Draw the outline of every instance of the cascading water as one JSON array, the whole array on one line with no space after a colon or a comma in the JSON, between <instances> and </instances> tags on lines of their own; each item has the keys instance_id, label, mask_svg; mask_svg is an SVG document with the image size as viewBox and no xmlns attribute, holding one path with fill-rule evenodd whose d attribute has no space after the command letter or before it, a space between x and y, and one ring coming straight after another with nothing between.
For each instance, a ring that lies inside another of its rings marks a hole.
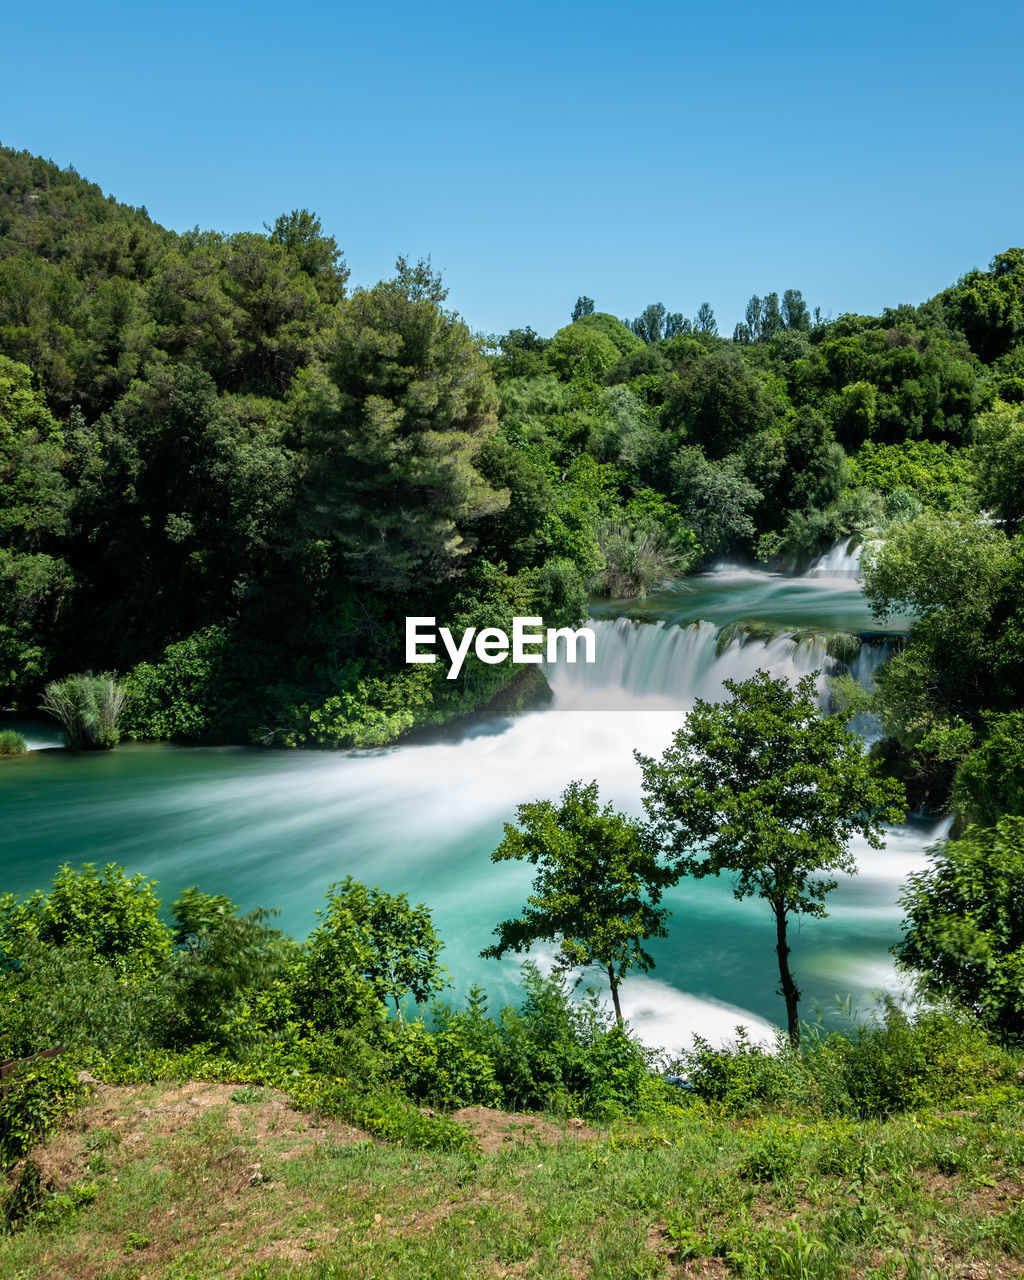
<instances>
[{"instance_id":1,"label":"cascading water","mask_svg":"<svg viewBox=\"0 0 1024 1280\"><path fill-rule=\"evenodd\" d=\"M22 892L46 885L60 862L114 861L157 878L166 902L190 884L229 895L244 907L279 906L282 926L300 937L309 931L327 885L349 875L431 905L459 991L475 980L486 985L493 1007L516 997L517 964L479 959L497 921L521 909L533 868L488 860L517 804L559 794L572 779L598 779L603 799L632 814L642 815L641 777L632 750L660 755L694 699L721 697L723 678L743 679L759 667L791 677L838 665L828 654L830 633L866 630L872 625L854 580L800 579L751 571L702 575L663 599L670 617L642 623L623 618L595 620L598 663L547 667L555 698L547 709L479 726L462 737L359 754L121 746L116 752L77 757L46 751L0 765L0 889ZM719 1040L740 1024L762 1039L771 1035L767 1020L781 1017L770 915L759 901L736 903L727 881L682 882L666 898L674 914L669 938L652 943L656 974L628 978L622 992L625 1012L647 1042L676 1049L697 1033ZM861 873L830 896L830 920L804 922L794 937L794 966L805 994L804 1011L851 992L858 1000L880 982L893 982L887 949L899 934L898 886L942 828L920 822L893 830L884 853L855 845ZM884 643L865 643L849 658L855 675L864 681L884 655Z\"/></svg>"},{"instance_id":2,"label":"cascading water","mask_svg":"<svg viewBox=\"0 0 1024 1280\"><path fill-rule=\"evenodd\" d=\"M860 576L861 560L864 544L861 535L854 535L846 539L838 541L825 553L815 559L806 569L804 576L811 578L840 578L855 579Z\"/></svg>"},{"instance_id":3,"label":"cascading water","mask_svg":"<svg viewBox=\"0 0 1024 1280\"><path fill-rule=\"evenodd\" d=\"M557 709L621 710L643 706L648 709L687 710L697 698L717 700L725 696L724 679L745 680L760 668L793 679L830 665L823 642L797 642L787 633L767 641L749 640L737 635L722 646L723 629L703 619L682 627L659 621L642 623L623 618L614 621L593 620L598 661L591 665L561 661L546 669Z\"/></svg>"}]
</instances>

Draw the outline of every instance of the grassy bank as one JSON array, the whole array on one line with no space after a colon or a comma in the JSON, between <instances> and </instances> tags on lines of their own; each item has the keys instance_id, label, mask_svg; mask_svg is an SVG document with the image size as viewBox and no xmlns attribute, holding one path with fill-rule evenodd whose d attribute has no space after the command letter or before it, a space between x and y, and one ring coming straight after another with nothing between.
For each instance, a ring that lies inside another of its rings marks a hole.
<instances>
[{"instance_id":1,"label":"grassy bank","mask_svg":"<svg viewBox=\"0 0 1024 1280\"><path fill-rule=\"evenodd\" d=\"M470 1107L453 1116L473 1138L462 1152L428 1151L381 1140L345 1120L298 1108L279 1090L250 1085L167 1081L127 1086L89 1085L83 1108L13 1171L21 1190L21 1218L0 1243L0 1272L13 1280L111 1280L312 1277L518 1277L573 1278L688 1276L794 1277L990 1277L1024 1275L1024 1109L1018 1088L998 1083L950 1108L926 1108L880 1120L823 1119L807 1113L733 1114L730 1105L691 1098L655 1123L621 1121L608 1127Z\"/></svg>"}]
</instances>

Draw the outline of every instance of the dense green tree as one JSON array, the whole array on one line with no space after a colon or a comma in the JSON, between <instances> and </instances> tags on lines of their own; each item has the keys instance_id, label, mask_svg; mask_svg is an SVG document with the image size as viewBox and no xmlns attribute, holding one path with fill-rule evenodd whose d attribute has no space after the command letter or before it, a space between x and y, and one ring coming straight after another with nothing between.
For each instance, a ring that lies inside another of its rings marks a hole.
<instances>
[{"instance_id":1,"label":"dense green tree","mask_svg":"<svg viewBox=\"0 0 1024 1280\"><path fill-rule=\"evenodd\" d=\"M955 449L946 443L921 440L907 440L895 445L876 445L867 441L850 460L852 484L867 487L886 497L899 489L916 494L923 506L942 511L966 510L976 506L975 467L976 451Z\"/></svg>"},{"instance_id":2,"label":"dense green tree","mask_svg":"<svg viewBox=\"0 0 1024 1280\"><path fill-rule=\"evenodd\" d=\"M324 235L320 219L308 210L302 209L278 216L272 228L268 228L270 242L282 245L304 273L312 279L321 298L330 303L338 302L343 295L349 272L335 238Z\"/></svg>"},{"instance_id":3,"label":"dense green tree","mask_svg":"<svg viewBox=\"0 0 1024 1280\"><path fill-rule=\"evenodd\" d=\"M245 994L255 988L264 990L284 978L298 951L297 945L269 923L272 913L260 908L244 914L226 896L206 894L194 886L184 890L171 907L175 952L166 977L173 1009L165 1035L172 1044L217 1043L238 1050L232 1023L240 1015Z\"/></svg>"},{"instance_id":4,"label":"dense green tree","mask_svg":"<svg viewBox=\"0 0 1024 1280\"><path fill-rule=\"evenodd\" d=\"M54 631L72 587L72 571L62 553L72 494L65 477L66 452L64 431L48 411L43 396L33 388L30 369L0 356L0 700L19 694L45 673L51 660Z\"/></svg>"},{"instance_id":5,"label":"dense green tree","mask_svg":"<svg viewBox=\"0 0 1024 1280\"><path fill-rule=\"evenodd\" d=\"M1024 517L1024 406L1011 406L997 401L992 409L979 417L973 459L977 472L977 485L981 502L1004 522L1008 532L1017 532Z\"/></svg>"},{"instance_id":6,"label":"dense green tree","mask_svg":"<svg viewBox=\"0 0 1024 1280\"><path fill-rule=\"evenodd\" d=\"M753 295L748 302L745 312L744 335L747 341L758 341L763 335L763 325L764 303L758 295Z\"/></svg>"},{"instance_id":7,"label":"dense green tree","mask_svg":"<svg viewBox=\"0 0 1024 1280\"><path fill-rule=\"evenodd\" d=\"M793 915L826 916L825 897L837 885L832 873L857 871L849 846L850 837L859 832L874 849L883 847L882 821L897 821L903 815L902 784L880 776L876 765L864 755L860 738L848 728L850 711L825 717L818 707L814 677L804 677L794 686L761 670L747 682L724 681L731 700L720 704L698 700L660 760L635 753L644 775L645 806L659 838L677 873L699 876L733 874L733 892L738 899L755 895L767 900L775 921L777 954L790 1041L799 1045L798 988L789 968L788 926Z\"/></svg>"},{"instance_id":8,"label":"dense green tree","mask_svg":"<svg viewBox=\"0 0 1024 1280\"><path fill-rule=\"evenodd\" d=\"M531 891L521 916L501 922L494 930L498 940L480 954L498 959L508 951L522 953L540 940L558 944L557 964L566 970L596 965L609 980L616 1021L623 1024L618 989L631 968L649 971L655 962L643 945L649 938L666 936L667 910L658 906L662 891L673 877L658 861L656 846L644 828L607 805L600 808L597 783L572 782L557 802L545 800L517 806L517 825L505 824L505 838L491 856L493 861L527 861L537 868Z\"/></svg>"},{"instance_id":9,"label":"dense green tree","mask_svg":"<svg viewBox=\"0 0 1024 1280\"><path fill-rule=\"evenodd\" d=\"M495 341L501 352L492 361L492 370L497 378L531 378L546 373L548 366L544 354L549 344L548 340L542 339L530 326L520 329L513 329Z\"/></svg>"},{"instance_id":10,"label":"dense green tree","mask_svg":"<svg viewBox=\"0 0 1024 1280\"><path fill-rule=\"evenodd\" d=\"M180 638L217 620L240 603L271 567L275 549L286 543L283 525L294 490L294 461L284 442L286 424L279 404L254 397L219 396L210 375L194 367L180 364L155 374L151 381L136 383L97 427L103 460L79 489L74 515L82 530L76 553L89 593L81 598L74 616L98 651L87 656L97 666L102 660L101 646L120 663L149 656L170 638Z\"/></svg>"},{"instance_id":11,"label":"dense green tree","mask_svg":"<svg viewBox=\"0 0 1024 1280\"><path fill-rule=\"evenodd\" d=\"M695 318L693 325L694 332L709 336L717 336L718 329L714 314L708 302L703 302L700 307ZM666 337L671 336L666 333Z\"/></svg>"},{"instance_id":12,"label":"dense green tree","mask_svg":"<svg viewBox=\"0 0 1024 1280\"><path fill-rule=\"evenodd\" d=\"M395 279L356 293L344 305L323 366L310 366L299 379L293 403L298 442L306 457L304 495L309 533L335 543L351 578L394 590L452 575L471 548L472 522L507 505L508 495L490 488L477 466L481 445L496 429L494 387L476 343L459 318L441 307L447 293L427 264L410 265L400 258Z\"/></svg>"},{"instance_id":13,"label":"dense green tree","mask_svg":"<svg viewBox=\"0 0 1024 1280\"><path fill-rule=\"evenodd\" d=\"M594 300L589 297L582 295L578 297L573 309L571 317L571 322L575 322L585 316L594 314L595 307Z\"/></svg>"},{"instance_id":14,"label":"dense green tree","mask_svg":"<svg viewBox=\"0 0 1024 1280\"><path fill-rule=\"evenodd\" d=\"M399 1023L403 1022L402 1001L408 996L421 1004L447 986L447 974L439 958L442 946L425 905L411 906L405 894L391 895L376 887L370 888L350 877L327 889L327 908L319 913L321 920L307 942L308 963L322 981L343 983L347 974L354 974L367 983L380 1001L393 1001Z\"/></svg>"},{"instance_id":15,"label":"dense green tree","mask_svg":"<svg viewBox=\"0 0 1024 1280\"><path fill-rule=\"evenodd\" d=\"M783 293L782 306L782 314L787 329L807 332L811 328L809 311L800 290L788 289Z\"/></svg>"},{"instance_id":16,"label":"dense green tree","mask_svg":"<svg viewBox=\"0 0 1024 1280\"><path fill-rule=\"evenodd\" d=\"M667 393L664 421L669 428L686 432L694 443L699 444L710 458L719 459L737 450L746 438L777 422L781 407L773 391L755 371L733 351L729 349L710 353L677 368L676 375Z\"/></svg>"},{"instance_id":17,"label":"dense green tree","mask_svg":"<svg viewBox=\"0 0 1024 1280\"><path fill-rule=\"evenodd\" d=\"M937 298L950 327L964 333L973 349L983 360L990 361L1002 355L1024 337L1024 249L1012 248L992 259L988 272L972 271Z\"/></svg>"},{"instance_id":18,"label":"dense green tree","mask_svg":"<svg viewBox=\"0 0 1024 1280\"><path fill-rule=\"evenodd\" d=\"M755 531L752 513L763 495L744 477L736 459L726 459L719 463L710 462L698 447L686 446L677 453L671 464L672 484L671 497L685 525L692 530L707 554L741 547L750 540Z\"/></svg>"},{"instance_id":19,"label":"dense green tree","mask_svg":"<svg viewBox=\"0 0 1024 1280\"><path fill-rule=\"evenodd\" d=\"M0 951L9 963L27 939L55 947L68 947L111 964L123 978L141 981L154 974L169 958L173 935L159 917L160 902L154 891L155 882L140 874L126 876L124 868L111 863L100 870L88 863L77 870L65 864L58 870L49 891L38 890L19 901L12 893L0 896Z\"/></svg>"},{"instance_id":20,"label":"dense green tree","mask_svg":"<svg viewBox=\"0 0 1024 1280\"><path fill-rule=\"evenodd\" d=\"M760 337L765 340L770 340L783 330L785 323L783 312L780 306L778 294L770 291L762 302L760 325Z\"/></svg>"},{"instance_id":21,"label":"dense green tree","mask_svg":"<svg viewBox=\"0 0 1024 1280\"><path fill-rule=\"evenodd\" d=\"M1024 711L1002 712L983 713L983 738L977 747L965 757L958 769L951 788L950 803L955 812L968 823L990 828L1005 814L1024 815Z\"/></svg>"},{"instance_id":22,"label":"dense green tree","mask_svg":"<svg viewBox=\"0 0 1024 1280\"><path fill-rule=\"evenodd\" d=\"M639 317L630 322L630 329L644 342L649 344L659 341L664 335L665 318L667 313L664 304L659 302L650 304L646 307Z\"/></svg>"},{"instance_id":23,"label":"dense green tree","mask_svg":"<svg viewBox=\"0 0 1024 1280\"><path fill-rule=\"evenodd\" d=\"M954 769L975 744L984 709L1010 710L1019 704L1022 688L1020 655L1024 648L1019 585L1024 570L1018 545L997 528L970 514L926 511L913 520L892 526L884 542L868 545L863 556L864 591L874 613L882 620L897 610L911 615L910 643L876 674L876 704L887 732L909 753L919 773L948 781Z\"/></svg>"},{"instance_id":24,"label":"dense green tree","mask_svg":"<svg viewBox=\"0 0 1024 1280\"><path fill-rule=\"evenodd\" d=\"M642 349L643 343L628 327L611 314L602 312L591 312L581 317L578 323L585 329L601 333L611 342L621 356Z\"/></svg>"}]
</instances>

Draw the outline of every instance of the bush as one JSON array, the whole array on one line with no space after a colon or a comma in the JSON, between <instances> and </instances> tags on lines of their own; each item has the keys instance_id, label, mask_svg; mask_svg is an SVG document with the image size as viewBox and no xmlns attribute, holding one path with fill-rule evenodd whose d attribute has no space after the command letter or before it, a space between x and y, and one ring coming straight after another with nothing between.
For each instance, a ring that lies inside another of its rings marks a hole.
<instances>
[{"instance_id":1,"label":"bush","mask_svg":"<svg viewBox=\"0 0 1024 1280\"><path fill-rule=\"evenodd\" d=\"M9 1077L0 1098L0 1171L5 1171L58 1122L72 1111L81 1092L75 1072L67 1061L59 1058L26 1064Z\"/></svg>"},{"instance_id":2,"label":"bush","mask_svg":"<svg viewBox=\"0 0 1024 1280\"><path fill-rule=\"evenodd\" d=\"M13 756L23 754L28 751L27 742L23 735L14 730L1 730L0 735L0 756Z\"/></svg>"},{"instance_id":3,"label":"bush","mask_svg":"<svg viewBox=\"0 0 1024 1280\"><path fill-rule=\"evenodd\" d=\"M695 1036L692 1048L671 1064L671 1072L686 1079L697 1096L723 1104L726 1110L735 1114L773 1110L794 1102L803 1092L799 1061L788 1047L781 1042L771 1048L752 1043L743 1027L738 1025L736 1042L730 1046L714 1049L703 1037Z\"/></svg>"},{"instance_id":4,"label":"bush","mask_svg":"<svg viewBox=\"0 0 1024 1280\"><path fill-rule=\"evenodd\" d=\"M1024 712L1016 711L1004 714L982 713L986 729L984 740L961 763L953 783L950 799L953 807L968 822L984 827L993 827L1004 814L1024 815Z\"/></svg>"},{"instance_id":5,"label":"bush","mask_svg":"<svg viewBox=\"0 0 1024 1280\"><path fill-rule=\"evenodd\" d=\"M492 1074L506 1108L575 1112L602 1117L662 1110L672 1091L650 1078L650 1054L603 1010L597 993L591 992L581 1001L572 1000L567 980L558 974L544 975L529 961L522 966L521 985L527 997L519 1008L504 1007L496 1020L487 1015L486 999L481 988L471 987L465 1010L442 1006L434 1007L435 1037L441 1037L438 1053L438 1085L443 1086L456 1069L466 1084L489 1093ZM480 1060L491 1063L489 1072Z\"/></svg>"},{"instance_id":6,"label":"bush","mask_svg":"<svg viewBox=\"0 0 1024 1280\"><path fill-rule=\"evenodd\" d=\"M68 749L77 751L113 749L120 739L120 722L125 705L126 693L124 687L111 675L78 674L51 682L45 687L42 707L59 721L66 735Z\"/></svg>"},{"instance_id":7,"label":"bush","mask_svg":"<svg viewBox=\"0 0 1024 1280\"><path fill-rule=\"evenodd\" d=\"M140 873L130 877L117 864L109 864L100 871L92 864L84 864L78 871L65 864L58 871L48 894L38 890L20 901L12 894L0 896L0 957L10 965L21 956L25 943L33 941L57 948L76 948L86 955L110 963L120 976L139 982L152 975L171 954L171 933L159 919L160 901L154 890L155 883Z\"/></svg>"},{"instance_id":8,"label":"bush","mask_svg":"<svg viewBox=\"0 0 1024 1280\"><path fill-rule=\"evenodd\" d=\"M606 523L599 532L599 541L605 564L594 579L594 590L614 598L643 597L652 586L683 575L689 566L691 557L680 545L674 542L653 522L637 524Z\"/></svg>"},{"instance_id":9,"label":"bush","mask_svg":"<svg viewBox=\"0 0 1024 1280\"><path fill-rule=\"evenodd\" d=\"M963 1012L940 1007L918 1011L913 1018L890 998L884 1001L877 1017L845 1034L836 1034L820 1039L805 1056L805 1070L817 1086L824 1110L836 1109L854 1117L883 1116L920 1107L944 1104L979 1090L1001 1070L1002 1056L976 1022Z\"/></svg>"}]
</instances>

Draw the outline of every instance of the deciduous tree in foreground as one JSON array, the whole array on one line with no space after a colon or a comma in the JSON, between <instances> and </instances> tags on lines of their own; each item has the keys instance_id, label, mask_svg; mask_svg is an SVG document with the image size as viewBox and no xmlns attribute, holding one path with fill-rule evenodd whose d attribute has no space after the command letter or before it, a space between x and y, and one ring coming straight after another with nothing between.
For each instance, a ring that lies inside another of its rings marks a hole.
<instances>
[{"instance_id":1,"label":"deciduous tree in foreground","mask_svg":"<svg viewBox=\"0 0 1024 1280\"><path fill-rule=\"evenodd\" d=\"M798 988L790 971L787 930L791 915L826 916L825 897L838 884L833 873L857 871L848 843L859 832L874 849L883 847L882 822L900 820L905 810L902 784L879 776L876 765L864 754L860 740L848 727L850 712L824 716L817 705L814 676L803 677L795 687L760 670L749 681L724 681L732 700L721 703L698 701L660 760L634 753L644 773L645 805L664 850L673 858L676 875L702 876L734 873L734 893L738 900L755 895L767 900L775 920L779 968L790 1041L799 1045Z\"/></svg>"},{"instance_id":2,"label":"deciduous tree in foreground","mask_svg":"<svg viewBox=\"0 0 1024 1280\"><path fill-rule=\"evenodd\" d=\"M481 954L499 959L506 951L523 952L540 939L558 943L557 963L566 969L597 965L608 977L617 1023L622 1023L618 986L632 967L647 972L655 962L641 944L649 938L666 936L664 922L670 912L658 906L663 889L675 878L661 863L649 831L608 805L600 809L597 783L572 782L557 803L546 800L518 806L518 826L505 824L505 839L492 854L492 860L526 860L538 867L531 893L520 917L501 922L494 931L499 940Z\"/></svg>"}]
</instances>

